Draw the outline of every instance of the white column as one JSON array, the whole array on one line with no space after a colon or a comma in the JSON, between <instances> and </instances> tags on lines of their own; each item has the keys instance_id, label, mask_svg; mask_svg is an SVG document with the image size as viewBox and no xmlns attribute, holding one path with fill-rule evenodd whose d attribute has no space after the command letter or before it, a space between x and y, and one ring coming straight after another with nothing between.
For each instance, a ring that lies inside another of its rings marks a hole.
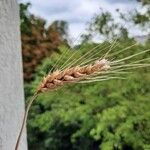
<instances>
[{"instance_id":1,"label":"white column","mask_svg":"<svg viewBox=\"0 0 150 150\"><path fill-rule=\"evenodd\" d=\"M17 0L0 0L0 150L14 150L17 136L18 136L21 125L22 118L24 110L24 103L23 82L22 66L21 49L20 35L19 22L19 8L17 2ZM27 146L25 132L19 148L19 150L27 150Z\"/></svg>"}]
</instances>

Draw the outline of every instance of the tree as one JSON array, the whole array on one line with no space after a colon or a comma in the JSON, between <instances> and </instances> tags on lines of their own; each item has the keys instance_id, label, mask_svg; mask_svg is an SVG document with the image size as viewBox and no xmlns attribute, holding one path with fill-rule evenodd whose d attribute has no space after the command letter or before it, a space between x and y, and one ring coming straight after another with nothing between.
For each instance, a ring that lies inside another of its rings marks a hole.
<instances>
[{"instance_id":1,"label":"tree","mask_svg":"<svg viewBox=\"0 0 150 150\"><path fill-rule=\"evenodd\" d=\"M99 150L97 149L106 150L144 150L150 148L150 110L149 112L150 104L150 88L149 86L150 78L148 73L150 68L138 70L134 73L127 75L126 74L127 80L114 80L107 82L94 83L85 85L81 84L63 87L63 89L59 89L46 94L41 95L34 104L29 115L28 126L28 135L29 147L30 149L47 150L51 149L52 150L66 149L73 150L92 150L90 149ZM89 41L93 33L103 34L106 38L111 39L118 35L120 40L117 40L118 44L112 49L112 53L118 53L118 50L123 49L133 44L134 39L128 39L128 30L120 24L116 23L114 19L109 12L102 11L101 14L96 15L93 19L88 34L84 36ZM36 89L41 78L51 69L57 69L65 62L73 51L66 53L66 47L60 47L60 49L62 56L60 60L57 54L56 57L44 59L41 65L37 68L34 81L26 85L25 89L26 93L26 97L30 97ZM103 48L110 44L107 42L95 44L87 42L86 41L75 48L81 48L72 59L75 60L82 57L85 52L96 47L97 53L102 46ZM149 42L145 46L137 45L129 50L127 50L119 55L119 59L150 48ZM140 59L145 58L145 54L138 57ZM102 56L106 51L101 51ZM85 58L82 62L89 60ZM59 59L58 64L54 63ZM57 26L57 22L56 24L54 30ZM150 55L148 52L146 55ZM93 54L90 53L88 56Z\"/></svg>"},{"instance_id":2,"label":"tree","mask_svg":"<svg viewBox=\"0 0 150 150\"><path fill-rule=\"evenodd\" d=\"M104 40L118 39L123 40L127 38L129 38L128 35L128 29L124 27L121 23L116 22L114 18L113 17L110 12L106 11L103 10L103 9L99 9L101 10L99 14L97 14L93 17L91 22L87 31L87 34L82 35L83 42L81 43L83 43L88 40L90 40L96 35L98 35L104 38ZM118 12L119 14L119 10L115 10ZM120 18L121 20L121 17Z\"/></svg>"},{"instance_id":3,"label":"tree","mask_svg":"<svg viewBox=\"0 0 150 150\"><path fill-rule=\"evenodd\" d=\"M56 20L58 21L54 21L50 26L51 29L58 32L61 36L63 39L67 41L68 39L68 23L66 21L60 20Z\"/></svg>"},{"instance_id":4,"label":"tree","mask_svg":"<svg viewBox=\"0 0 150 150\"><path fill-rule=\"evenodd\" d=\"M147 36L149 36L150 32L149 30L150 26L150 4L149 0L137 0L137 2L141 3L141 9L142 7L145 11L144 14L141 10L137 10L135 9L134 11L125 13L120 11L119 9L116 9L116 13L117 12L119 16L120 22L116 22L115 18L111 15L111 12L107 11L102 10L104 9L100 9L100 12L94 16L88 28L88 30L87 34L83 35L82 36L84 43L86 40L92 39L91 37L96 35L97 34L104 38L105 39L118 39L123 40L127 38L129 38L129 30L127 26L129 25L131 27L137 26L140 31L145 31L147 32ZM126 27L122 25L126 23Z\"/></svg>"},{"instance_id":5,"label":"tree","mask_svg":"<svg viewBox=\"0 0 150 150\"><path fill-rule=\"evenodd\" d=\"M25 81L29 81L33 80L34 75L36 67L41 63L44 58L50 56L53 52L60 53L59 48L60 44L64 44L68 45L67 36L68 29L67 24L65 21L57 21L53 22L47 29L45 26L46 21L41 18L37 17L33 15L28 12L28 8L30 5L29 3L25 4L20 3L20 7L21 27L22 47L23 61L24 77Z\"/></svg>"},{"instance_id":6,"label":"tree","mask_svg":"<svg viewBox=\"0 0 150 150\"><path fill-rule=\"evenodd\" d=\"M149 27L150 29L150 4L149 0L136 0L139 2L143 5L143 9L144 7L146 11L143 13L138 10L136 10L134 15L133 16L133 22L138 25L139 25L145 29L146 29L146 32ZM150 34L150 33L146 33L149 34Z\"/></svg>"}]
</instances>

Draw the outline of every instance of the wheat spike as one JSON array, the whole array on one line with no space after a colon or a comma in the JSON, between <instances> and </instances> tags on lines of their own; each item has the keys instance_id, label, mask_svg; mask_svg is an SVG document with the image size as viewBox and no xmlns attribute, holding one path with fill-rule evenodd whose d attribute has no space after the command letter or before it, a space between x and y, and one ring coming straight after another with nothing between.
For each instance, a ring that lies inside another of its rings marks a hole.
<instances>
[{"instance_id":1,"label":"wheat spike","mask_svg":"<svg viewBox=\"0 0 150 150\"><path fill-rule=\"evenodd\" d=\"M125 61L132 59L132 58L145 53L150 52L150 49L145 50L126 57L121 59L119 59L113 60L108 57L113 56L131 48L131 47L135 45L135 44L128 47L115 53L109 54L109 53L114 45L109 48L109 49L105 55L99 59L93 58L97 53L95 53L87 58L87 57L84 58L83 56L76 60L75 59L68 64L70 65L63 65L60 69L48 74L46 77L44 77L34 95L29 102L26 109L23 120L20 132L16 143L15 150L18 150L19 145L21 137L27 118L29 110L33 102L38 96L40 93L44 93L48 91L54 90L66 84L75 83L86 83L116 79L125 79L119 76L121 75L119 74L125 74L130 72L126 72L127 70L131 70L150 66L150 62L146 63L143 62L150 59L150 58L147 58L134 61L131 61L131 63L126 63ZM88 56L92 51L93 49L84 54L84 56ZM75 55L73 54L64 64L68 63L69 59ZM77 66L76 63L81 63ZM120 75L118 76L113 76L117 74ZM106 57L110 59L106 59L106 58Z\"/></svg>"},{"instance_id":2,"label":"wheat spike","mask_svg":"<svg viewBox=\"0 0 150 150\"><path fill-rule=\"evenodd\" d=\"M99 72L106 71L110 68L110 63L109 61L105 59L101 59L96 61L92 64L87 65L83 66L77 66L65 69L66 70L60 71L59 70L52 72L54 73L50 73L45 77L44 77L37 90L37 91L30 101L27 107L26 112L25 112L23 121L21 129L16 143L15 150L18 150L18 148L20 141L21 136L27 119L28 113L29 110L33 102L38 95L38 94L52 90L56 89L61 86L68 83L74 83L88 79L88 77L95 74Z\"/></svg>"},{"instance_id":3,"label":"wheat spike","mask_svg":"<svg viewBox=\"0 0 150 150\"><path fill-rule=\"evenodd\" d=\"M74 83L79 81L86 80L86 78L97 73L97 72L106 71L110 68L110 63L109 61L105 59L101 59L96 61L92 64L87 65L83 66L77 66L65 69L66 70L60 71L58 70L53 72L49 74L45 77L44 78L40 84L38 88L37 93L46 92L50 90L52 90L58 88L58 87L68 83Z\"/></svg>"}]
</instances>

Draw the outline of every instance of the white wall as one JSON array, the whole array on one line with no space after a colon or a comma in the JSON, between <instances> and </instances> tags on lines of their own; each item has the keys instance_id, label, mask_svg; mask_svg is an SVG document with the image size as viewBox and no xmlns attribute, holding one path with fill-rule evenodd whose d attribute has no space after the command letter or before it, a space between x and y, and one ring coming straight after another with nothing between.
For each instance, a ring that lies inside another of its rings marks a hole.
<instances>
[{"instance_id":1,"label":"white wall","mask_svg":"<svg viewBox=\"0 0 150 150\"><path fill-rule=\"evenodd\" d=\"M23 82L22 66L21 49L20 37L19 24L19 14L18 5L16 1L17 0L0 0L0 150L14 150L16 139L18 135L21 125L22 118L24 110L24 103ZM27 148L25 135L20 146L19 150L26 150Z\"/></svg>"}]
</instances>

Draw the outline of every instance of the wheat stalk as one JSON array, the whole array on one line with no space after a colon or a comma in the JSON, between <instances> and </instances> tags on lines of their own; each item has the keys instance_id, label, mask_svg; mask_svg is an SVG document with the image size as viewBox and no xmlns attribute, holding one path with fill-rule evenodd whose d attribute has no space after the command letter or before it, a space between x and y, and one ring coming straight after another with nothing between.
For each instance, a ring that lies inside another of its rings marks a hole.
<instances>
[{"instance_id":1,"label":"wheat stalk","mask_svg":"<svg viewBox=\"0 0 150 150\"><path fill-rule=\"evenodd\" d=\"M62 66L60 70L53 71L52 73L48 73L43 79L39 85L34 95L29 102L26 109L23 120L20 132L16 143L15 150L18 150L19 145L23 130L26 123L29 110L33 102L37 97L39 94L44 93L48 91L54 90L66 84L77 83L87 83L101 81L119 78L123 79L125 79L120 77L120 74L124 74L129 73L124 71L129 70L131 70L139 68L144 67L150 66L150 63L144 64L143 61L148 60L150 59L150 58L146 59L143 59L129 63L125 63L123 62L133 58L134 57L150 51L150 49L131 55L121 59L112 61L113 60L107 59L105 58L109 56L114 56L115 53L109 54L112 49L112 45L104 56L96 60L92 58L94 55L91 58L91 54L85 62L81 62L83 58L84 59L85 59L83 56L80 58L76 60L76 59L71 62L70 62L68 66L67 63L70 58L74 56L74 53ZM135 44L117 52L117 54L129 49L133 46L135 45ZM87 56L92 50L87 52L84 56ZM113 76L117 74L119 77ZM77 65L76 64L77 62L81 63ZM84 63L87 62L89 63Z\"/></svg>"},{"instance_id":2,"label":"wheat stalk","mask_svg":"<svg viewBox=\"0 0 150 150\"><path fill-rule=\"evenodd\" d=\"M19 145L22 133L26 122L29 110L34 100L37 98L38 94L52 90L56 89L59 87L65 85L63 84L75 83L84 80L86 80L86 78L97 73L97 72L104 71L108 70L110 67L110 63L109 61L105 59L95 61L93 64L86 65L81 67L77 66L70 68L64 69L66 70L60 71L59 70L52 72L54 73L50 73L45 77L44 77L37 90L31 100L30 100L25 112L21 129L16 143L15 150L18 150Z\"/></svg>"}]
</instances>

